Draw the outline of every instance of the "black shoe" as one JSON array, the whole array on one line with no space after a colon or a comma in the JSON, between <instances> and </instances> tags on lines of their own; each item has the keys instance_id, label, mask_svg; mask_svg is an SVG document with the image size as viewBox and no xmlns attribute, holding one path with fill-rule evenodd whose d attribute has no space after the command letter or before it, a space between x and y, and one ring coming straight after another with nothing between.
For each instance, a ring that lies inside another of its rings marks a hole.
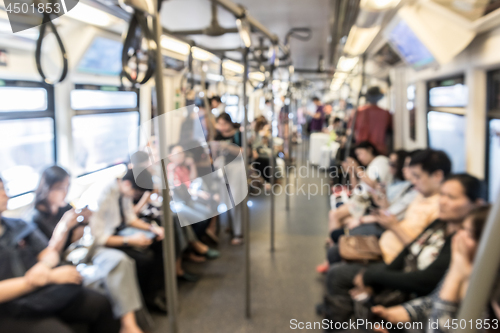
<instances>
[{"instance_id":1,"label":"black shoe","mask_svg":"<svg viewBox=\"0 0 500 333\"><path fill-rule=\"evenodd\" d=\"M184 274L183 275L179 275L176 277L180 280L188 282L193 282L193 283L198 281L199 279L200 278L196 275L190 273L184 272Z\"/></svg>"},{"instance_id":2,"label":"black shoe","mask_svg":"<svg viewBox=\"0 0 500 333\"><path fill-rule=\"evenodd\" d=\"M161 313L159 314L167 315L168 312L167 307L166 300L165 296L161 295L157 295L154 299L150 301L146 301L146 305L149 311L154 312Z\"/></svg>"}]
</instances>

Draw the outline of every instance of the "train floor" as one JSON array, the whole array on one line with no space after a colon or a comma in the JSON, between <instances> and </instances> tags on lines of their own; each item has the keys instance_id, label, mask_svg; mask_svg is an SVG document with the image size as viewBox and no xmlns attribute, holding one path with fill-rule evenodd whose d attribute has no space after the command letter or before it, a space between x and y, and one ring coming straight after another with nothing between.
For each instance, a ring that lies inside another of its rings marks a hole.
<instances>
[{"instance_id":1,"label":"train floor","mask_svg":"<svg viewBox=\"0 0 500 333\"><path fill-rule=\"evenodd\" d=\"M301 174L306 176L299 177L290 197L290 210L286 211L286 197L284 193L275 197L275 219L276 233L274 254L270 252L270 198L264 194L249 197L253 204L250 209L251 247L251 319L245 318L244 246L231 246L229 234L222 232L218 248L222 254L220 258L214 261L201 264L186 263L186 269L201 276L197 283L179 283L179 332L184 333L271 333L290 332L290 320L295 319L301 322L322 320L315 313L315 304L321 300L324 288L324 278L317 274L314 267L325 258L324 245L327 233L327 219L329 207L325 174L314 167L305 165L302 148L298 146L297 165L302 167ZM169 333L167 316L155 316L156 329L154 333ZM324 193L313 195L322 185Z\"/></svg>"}]
</instances>

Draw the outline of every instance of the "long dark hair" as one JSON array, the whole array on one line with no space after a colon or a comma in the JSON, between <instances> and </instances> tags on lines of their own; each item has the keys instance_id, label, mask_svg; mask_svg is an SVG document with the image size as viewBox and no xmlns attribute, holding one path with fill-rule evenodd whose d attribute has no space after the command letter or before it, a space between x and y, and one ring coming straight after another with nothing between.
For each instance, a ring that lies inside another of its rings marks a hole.
<instances>
[{"instance_id":1,"label":"long dark hair","mask_svg":"<svg viewBox=\"0 0 500 333\"><path fill-rule=\"evenodd\" d=\"M477 178L469 174L465 173L461 173L459 174L455 174L449 175L446 179L446 181L455 180L459 182L463 188L464 192L467 197L471 202L475 202L483 197L481 181Z\"/></svg>"},{"instance_id":2,"label":"long dark hair","mask_svg":"<svg viewBox=\"0 0 500 333\"><path fill-rule=\"evenodd\" d=\"M50 212L50 208L47 199L50 191L54 185L65 180L66 178L70 177L69 173L64 169L58 166L51 166L43 171L40 181L39 185L35 192L35 208L43 208L46 212Z\"/></svg>"},{"instance_id":3,"label":"long dark hair","mask_svg":"<svg viewBox=\"0 0 500 333\"><path fill-rule=\"evenodd\" d=\"M235 129L239 129L240 125L241 126L239 123L235 123L233 122L231 117L228 113L224 112L217 117L216 121L222 120L228 123L232 124Z\"/></svg>"},{"instance_id":4,"label":"long dark hair","mask_svg":"<svg viewBox=\"0 0 500 333\"><path fill-rule=\"evenodd\" d=\"M395 178L399 180L404 180L403 170L405 162L405 160L409 155L408 151L402 150L398 150L392 153L397 156L397 159L395 167L396 169Z\"/></svg>"},{"instance_id":5,"label":"long dark hair","mask_svg":"<svg viewBox=\"0 0 500 333\"><path fill-rule=\"evenodd\" d=\"M489 214L491 207L488 203L487 205L483 205L475 208L469 213L469 216L472 220L473 235L475 240L479 242Z\"/></svg>"}]
</instances>

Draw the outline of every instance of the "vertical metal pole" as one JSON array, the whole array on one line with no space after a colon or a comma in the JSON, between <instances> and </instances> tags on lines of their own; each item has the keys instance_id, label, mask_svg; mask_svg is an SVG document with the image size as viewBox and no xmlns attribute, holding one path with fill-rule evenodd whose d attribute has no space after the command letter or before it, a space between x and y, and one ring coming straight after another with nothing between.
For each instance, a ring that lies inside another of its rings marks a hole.
<instances>
[{"instance_id":1,"label":"vertical metal pole","mask_svg":"<svg viewBox=\"0 0 500 333\"><path fill-rule=\"evenodd\" d=\"M290 211L290 196L288 192L288 186L290 177L289 172L289 168L291 164L292 158L292 138L291 131L292 127L290 123L291 121L290 117L292 106L292 96L290 93L288 112L288 125L287 137L288 145L288 156L287 160L285 173L286 177L285 191L286 199L286 211Z\"/></svg>"},{"instance_id":2,"label":"vertical metal pole","mask_svg":"<svg viewBox=\"0 0 500 333\"><path fill-rule=\"evenodd\" d=\"M463 318L467 324L465 328L459 328L456 332L477 332L476 319L482 319L483 312L491 296L492 289L496 280L500 263L500 243L497 236L500 235L500 196L498 196L495 204L491 210L485 227L483 231L480 243L477 251L470 281L466 294L459 311L458 316L458 323L461 323ZM472 319L472 328L469 324Z\"/></svg>"},{"instance_id":3,"label":"vertical metal pole","mask_svg":"<svg viewBox=\"0 0 500 333\"><path fill-rule=\"evenodd\" d=\"M251 278L250 271L250 234L247 198L245 198L241 204L243 205L242 210L242 218L245 254L245 314L247 318L251 318L251 301L250 278ZM247 86L248 76L248 58L249 48L246 47L243 52L244 67L243 80L243 95L244 117L243 126L244 124L244 131L242 134L243 151L246 171L247 175L248 163L248 149L247 138L248 116Z\"/></svg>"},{"instance_id":4,"label":"vertical metal pole","mask_svg":"<svg viewBox=\"0 0 500 333\"><path fill-rule=\"evenodd\" d=\"M275 200L273 192L274 191L275 175L275 161L273 133L273 125L275 117L275 109L274 96L272 84L275 65L273 61L270 66L271 93L271 106L272 110L271 123L271 138L270 142L271 148L271 152L272 154L270 159L271 169L271 191L270 196L271 202L270 231L270 251L273 252L275 251Z\"/></svg>"},{"instance_id":5,"label":"vertical metal pole","mask_svg":"<svg viewBox=\"0 0 500 333\"><path fill-rule=\"evenodd\" d=\"M170 198L165 163L163 159L161 162L163 177L163 188L162 192L163 198L162 205L164 222L165 236L162 243L164 264L164 269L166 292L166 296L168 308L168 316L170 327L169 333L178 333L179 329L178 324L178 318L177 285L175 265L174 233L173 222L170 210ZM155 77L157 110L158 116L164 115L166 107L164 93L163 70L164 66L160 40L161 41L162 30L160 14L156 11L153 21L155 33L154 35L157 48L156 51L156 70ZM159 138L159 149L162 154L167 151L166 143L167 145L165 122L159 121L159 126L158 130Z\"/></svg>"}]
</instances>

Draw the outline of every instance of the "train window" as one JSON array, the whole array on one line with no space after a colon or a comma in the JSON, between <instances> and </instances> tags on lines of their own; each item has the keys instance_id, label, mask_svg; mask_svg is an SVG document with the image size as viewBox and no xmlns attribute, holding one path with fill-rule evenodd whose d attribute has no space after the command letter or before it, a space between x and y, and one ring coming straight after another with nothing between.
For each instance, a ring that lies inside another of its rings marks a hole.
<instances>
[{"instance_id":1,"label":"train window","mask_svg":"<svg viewBox=\"0 0 500 333\"><path fill-rule=\"evenodd\" d=\"M467 88L464 84L464 76L456 77L432 81L428 82L428 111L427 118L429 148L442 150L446 152L452 161L452 172L466 172L465 135L465 108L468 102L467 97ZM458 150L454 147L460 147Z\"/></svg>"},{"instance_id":2,"label":"train window","mask_svg":"<svg viewBox=\"0 0 500 333\"><path fill-rule=\"evenodd\" d=\"M75 162L75 171L77 175L82 175L97 171L115 165L128 162L129 142L138 142L139 112L114 112L110 113L89 114L77 115L72 118L74 154Z\"/></svg>"},{"instance_id":3,"label":"train window","mask_svg":"<svg viewBox=\"0 0 500 333\"><path fill-rule=\"evenodd\" d=\"M429 147L433 149L437 149L445 151L451 159L453 168L452 169L453 172L465 172L466 168L465 149L465 118L463 115L434 111L430 111L427 116L428 124L427 123L428 129ZM460 146L460 149L455 148Z\"/></svg>"},{"instance_id":4,"label":"train window","mask_svg":"<svg viewBox=\"0 0 500 333\"><path fill-rule=\"evenodd\" d=\"M430 106L435 107L465 107L467 104L467 90L466 86L460 83L458 83L451 86L440 86L434 87L429 90L429 102Z\"/></svg>"},{"instance_id":5,"label":"train window","mask_svg":"<svg viewBox=\"0 0 500 333\"><path fill-rule=\"evenodd\" d=\"M108 91L84 89L76 89L71 91L71 106L73 110L97 110L120 109L132 109L137 108L138 100L138 94L134 91Z\"/></svg>"},{"instance_id":6,"label":"train window","mask_svg":"<svg viewBox=\"0 0 500 333\"><path fill-rule=\"evenodd\" d=\"M488 197L490 201L496 200L499 193L500 187L500 175L497 170L500 170L500 119L491 119L489 122L489 128L488 155L489 159L488 166L488 182L489 186Z\"/></svg>"},{"instance_id":7,"label":"train window","mask_svg":"<svg viewBox=\"0 0 500 333\"><path fill-rule=\"evenodd\" d=\"M47 110L48 102L47 89L40 87L29 87L7 86L2 86L0 89L0 100L2 101L0 104L0 112L18 112L41 111Z\"/></svg>"},{"instance_id":8,"label":"train window","mask_svg":"<svg viewBox=\"0 0 500 333\"><path fill-rule=\"evenodd\" d=\"M497 173L500 168L500 70L496 70L488 73L488 124L487 129L488 133L487 148L487 163L485 163L488 188L488 197L489 201L494 201L500 193L500 175Z\"/></svg>"},{"instance_id":9,"label":"train window","mask_svg":"<svg viewBox=\"0 0 500 333\"><path fill-rule=\"evenodd\" d=\"M7 193L11 198L33 191L37 186L41 171L46 167L55 163L55 141L54 100L52 87L43 84L39 82L11 80L0 80L0 157L0 175L4 181Z\"/></svg>"},{"instance_id":10,"label":"train window","mask_svg":"<svg viewBox=\"0 0 500 333\"><path fill-rule=\"evenodd\" d=\"M6 186L7 194L12 197L25 193L33 191L37 186L41 172L46 167L54 164L54 119L45 117L43 118L4 120L0 121L0 157L0 166L1 174Z\"/></svg>"}]
</instances>

